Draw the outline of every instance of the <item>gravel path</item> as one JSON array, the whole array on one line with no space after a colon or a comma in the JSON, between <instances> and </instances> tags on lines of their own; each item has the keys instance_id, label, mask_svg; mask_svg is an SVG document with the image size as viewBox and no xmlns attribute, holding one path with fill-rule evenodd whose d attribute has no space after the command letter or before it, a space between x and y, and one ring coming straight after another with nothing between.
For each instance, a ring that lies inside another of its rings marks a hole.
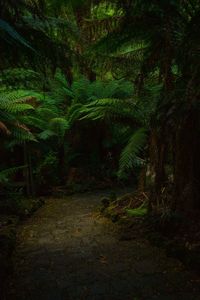
<instances>
[{"instance_id":1,"label":"gravel path","mask_svg":"<svg viewBox=\"0 0 200 300\"><path fill-rule=\"evenodd\" d=\"M150 245L143 236L129 241L120 239L118 233L117 226L98 214L97 210L101 196L89 194L68 197L64 199L49 199L46 203L35 215L20 226L18 236L18 243L15 256L15 265L14 278L10 283L6 300L144 300L160 299L165 300L200 300L200 281L191 274L184 270L181 264L176 260L166 257L163 251Z\"/></svg>"}]
</instances>

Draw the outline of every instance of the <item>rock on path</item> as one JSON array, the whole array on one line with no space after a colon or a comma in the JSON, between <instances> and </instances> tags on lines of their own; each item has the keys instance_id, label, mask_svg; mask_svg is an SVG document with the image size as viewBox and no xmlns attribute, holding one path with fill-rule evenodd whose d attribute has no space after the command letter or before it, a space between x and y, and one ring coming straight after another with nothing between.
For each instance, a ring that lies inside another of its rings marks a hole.
<instances>
[{"instance_id":1,"label":"rock on path","mask_svg":"<svg viewBox=\"0 0 200 300\"><path fill-rule=\"evenodd\" d=\"M184 270L181 264L176 260L166 257L163 251L150 245L144 238L126 241L120 241L116 228L110 221L98 215L97 208L101 197L88 194L59 199L49 199L46 204L31 218L19 227L18 244L15 255L15 269L13 278L10 283L6 300L144 300L152 300L156 299L169 300L200 300L200 282L191 274Z\"/></svg>"}]
</instances>

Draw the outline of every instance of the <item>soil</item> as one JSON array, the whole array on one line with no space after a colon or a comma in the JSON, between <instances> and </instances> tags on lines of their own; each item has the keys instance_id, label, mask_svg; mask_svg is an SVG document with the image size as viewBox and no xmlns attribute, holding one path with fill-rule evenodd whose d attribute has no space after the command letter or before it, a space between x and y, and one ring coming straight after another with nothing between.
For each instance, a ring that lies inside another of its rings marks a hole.
<instances>
[{"instance_id":1,"label":"soil","mask_svg":"<svg viewBox=\"0 0 200 300\"><path fill-rule=\"evenodd\" d=\"M200 300L200 279L194 274L186 270L180 261L166 256L165 251L150 244L147 237L136 229L131 239L122 238L120 231L120 225L113 224L110 220L102 216L99 212L99 206L103 195L86 193L82 195L75 195L58 199L52 198L47 200L45 205L37 211L34 215L19 226L17 237L17 245L14 257L14 274L10 279L5 300L152 300L156 299L169 300Z\"/></svg>"}]
</instances>

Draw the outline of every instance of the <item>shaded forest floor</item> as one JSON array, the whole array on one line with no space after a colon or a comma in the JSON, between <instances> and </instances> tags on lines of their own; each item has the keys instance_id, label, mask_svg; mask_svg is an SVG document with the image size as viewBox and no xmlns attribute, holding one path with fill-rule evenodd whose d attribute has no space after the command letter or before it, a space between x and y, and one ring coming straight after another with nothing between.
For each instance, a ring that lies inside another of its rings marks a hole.
<instances>
[{"instance_id":1,"label":"shaded forest floor","mask_svg":"<svg viewBox=\"0 0 200 300\"><path fill-rule=\"evenodd\" d=\"M160 299L179 300L196 300L200 299L200 281L194 274L186 271L181 263L177 260L166 256L164 250L152 246L143 232L136 227L132 229L134 233L131 240L124 238L120 225L113 224L110 220L100 215L99 210L101 195L88 193L83 195L75 195L60 199L51 199L30 218L20 225L17 238L17 245L15 253L15 268L13 277L10 281L6 300L78 300L143 300Z\"/></svg>"}]
</instances>

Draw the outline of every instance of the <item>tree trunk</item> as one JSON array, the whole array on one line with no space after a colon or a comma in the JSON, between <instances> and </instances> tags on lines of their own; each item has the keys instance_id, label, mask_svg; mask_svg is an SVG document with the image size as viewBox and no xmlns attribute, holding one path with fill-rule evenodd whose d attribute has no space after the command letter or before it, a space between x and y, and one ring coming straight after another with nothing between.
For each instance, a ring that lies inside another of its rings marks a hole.
<instances>
[{"instance_id":1,"label":"tree trunk","mask_svg":"<svg viewBox=\"0 0 200 300\"><path fill-rule=\"evenodd\" d=\"M200 209L200 203L199 199L200 195L200 161L199 157L200 151L200 142L199 119L199 114L197 110L194 110L187 114L189 115L183 121L180 126L177 132L175 148L176 146L175 167L175 178L174 203L176 208L186 211L187 210Z\"/></svg>"}]
</instances>

